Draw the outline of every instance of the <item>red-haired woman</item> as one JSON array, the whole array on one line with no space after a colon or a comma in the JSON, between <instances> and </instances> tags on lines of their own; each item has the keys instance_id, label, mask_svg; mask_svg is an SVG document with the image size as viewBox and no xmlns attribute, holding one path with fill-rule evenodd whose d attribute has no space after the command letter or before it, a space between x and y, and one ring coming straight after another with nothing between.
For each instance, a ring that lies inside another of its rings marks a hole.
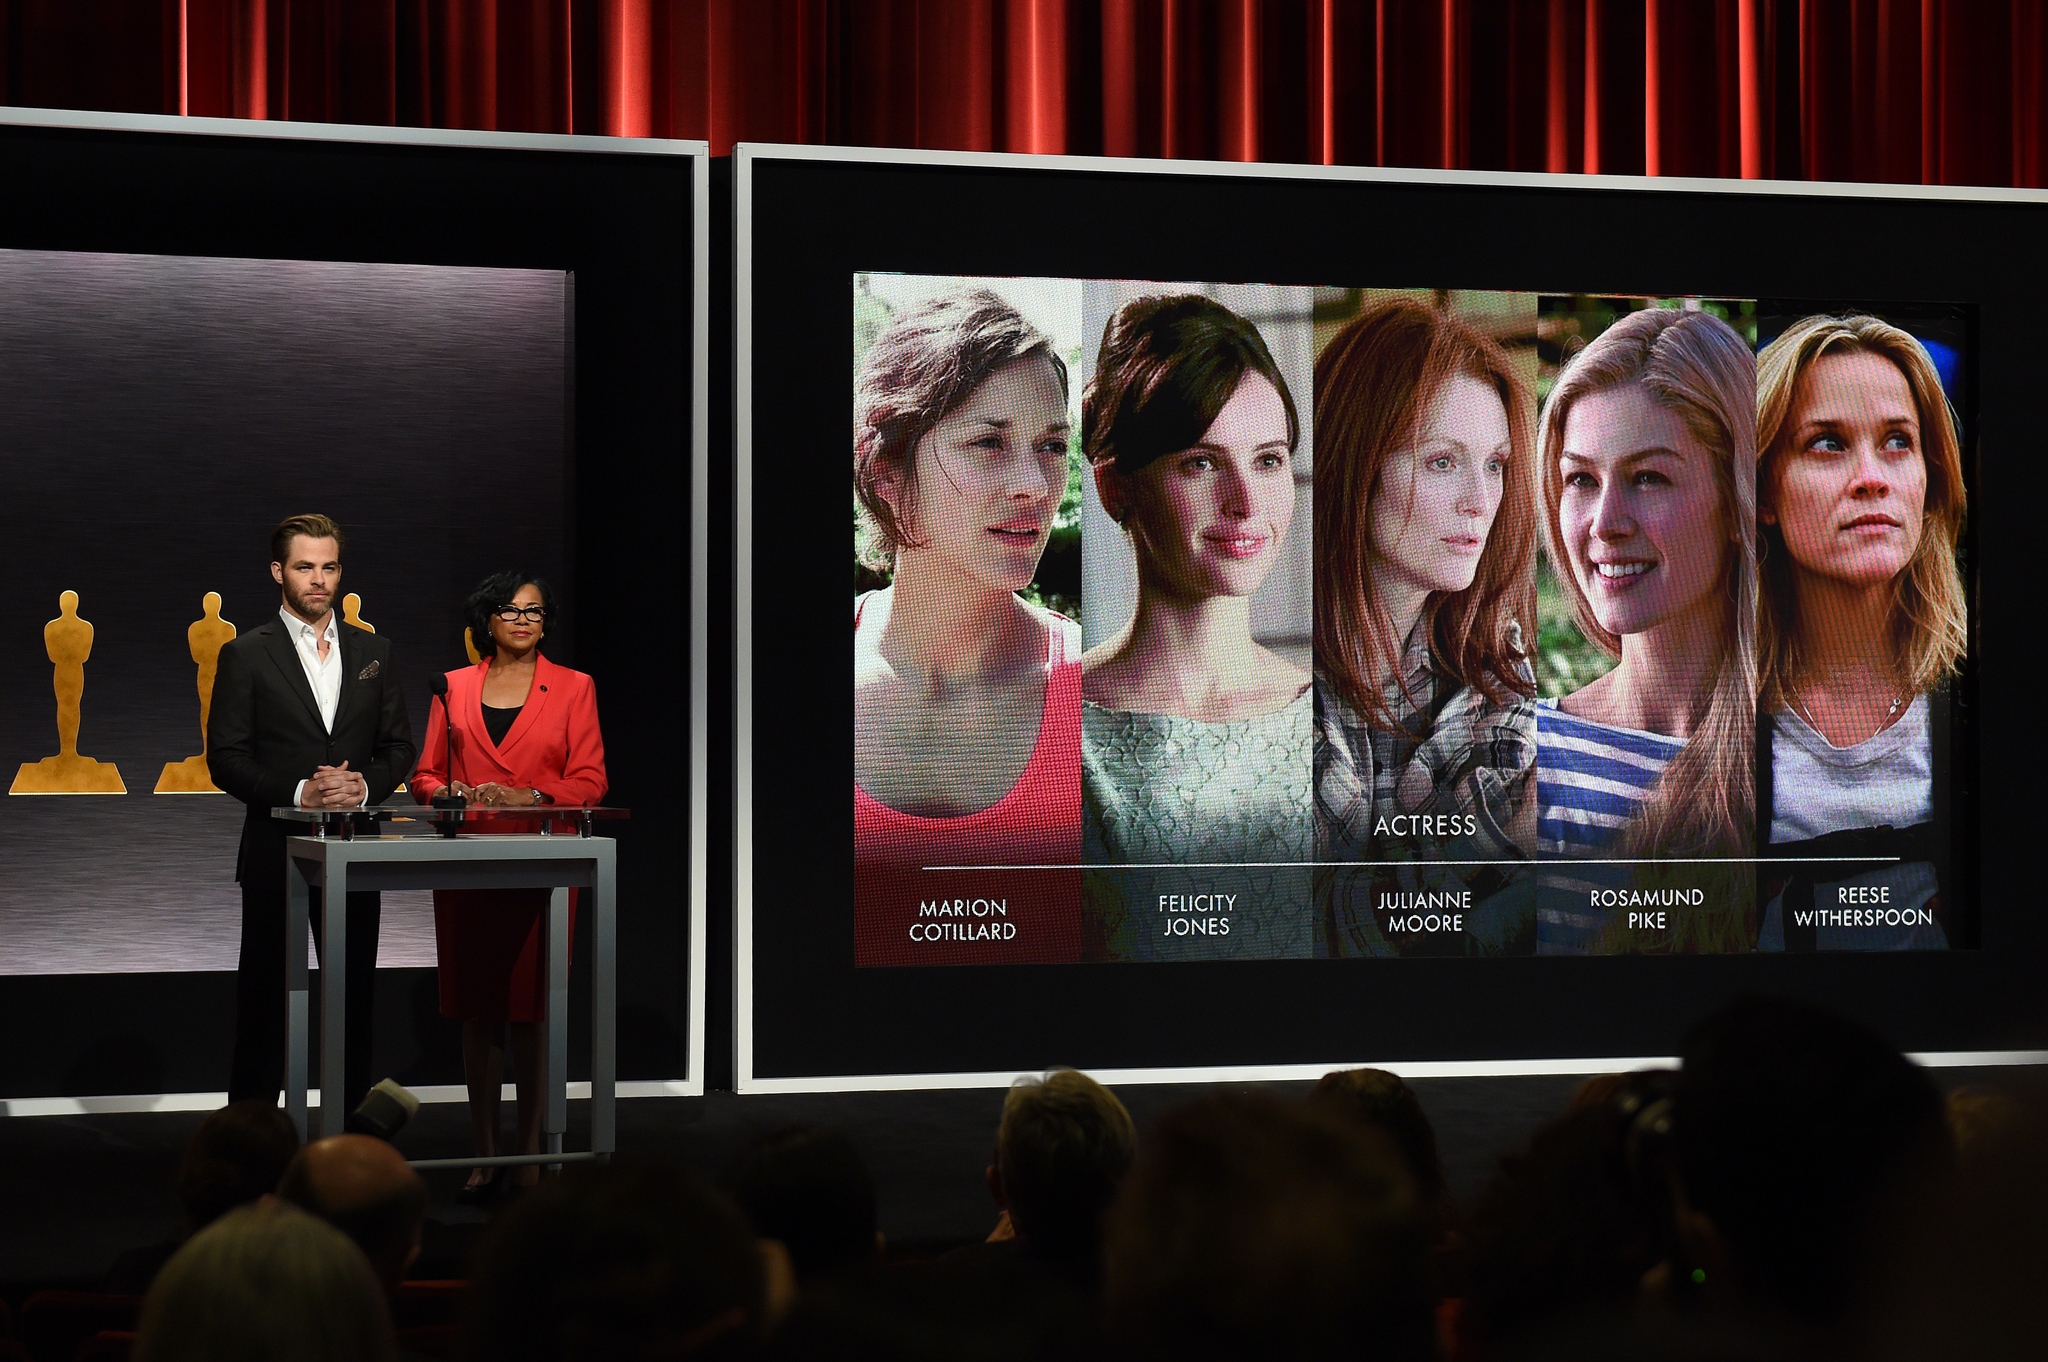
<instances>
[{"instance_id":1,"label":"red-haired woman","mask_svg":"<svg viewBox=\"0 0 2048 1362\"><path fill-rule=\"evenodd\" d=\"M1499 866L1460 871L1455 862L1496 862L1533 854L1534 682L1521 625L1534 617L1533 403L1502 348L1473 323L1420 300L1396 299L1375 305L1340 331L1321 352L1315 368L1315 517L1316 805L1319 860L1382 863L1368 872L1325 867L1318 881L1319 949L1330 956L1401 953L1396 941L1452 952L1514 949L1526 932L1484 928L1478 900L1500 883Z\"/></svg>"}]
</instances>

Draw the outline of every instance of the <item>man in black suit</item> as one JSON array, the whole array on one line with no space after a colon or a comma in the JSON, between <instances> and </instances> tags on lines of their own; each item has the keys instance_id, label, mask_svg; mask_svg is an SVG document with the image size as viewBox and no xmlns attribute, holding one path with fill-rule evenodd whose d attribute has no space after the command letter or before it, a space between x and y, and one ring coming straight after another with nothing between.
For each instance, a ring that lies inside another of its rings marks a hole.
<instances>
[{"instance_id":1,"label":"man in black suit","mask_svg":"<svg viewBox=\"0 0 2048 1362\"><path fill-rule=\"evenodd\" d=\"M208 764L215 783L247 805L237 864L243 909L236 1034L229 1099L278 1099L286 1057L286 838L307 828L269 816L274 807L352 809L384 801L411 770L416 751L388 640L340 621L335 610L341 574L342 534L325 515L288 518L273 531L271 575L283 587L280 614L230 641L220 653L208 727ZM350 893L347 906L345 1094L323 1095L351 1110L370 1087L373 994L381 901L376 893ZM317 937L321 926L316 890L312 923Z\"/></svg>"}]
</instances>

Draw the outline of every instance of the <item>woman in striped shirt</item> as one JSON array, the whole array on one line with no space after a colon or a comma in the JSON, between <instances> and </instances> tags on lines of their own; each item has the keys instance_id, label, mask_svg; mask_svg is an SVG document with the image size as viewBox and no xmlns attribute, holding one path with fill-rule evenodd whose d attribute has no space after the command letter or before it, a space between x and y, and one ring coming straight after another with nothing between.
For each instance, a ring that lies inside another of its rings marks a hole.
<instances>
[{"instance_id":1,"label":"woman in striped shirt","mask_svg":"<svg viewBox=\"0 0 2048 1362\"><path fill-rule=\"evenodd\" d=\"M1703 311L1648 307L1615 323L1572 361L1550 395L1539 430L1546 549L1585 635L1619 662L1601 678L1543 708L1538 721L1538 839L1545 856L1598 862L1551 874L1538 904L1538 953L1749 950L1756 936L1749 867L1714 863L1750 856L1754 828L1753 737L1756 686L1755 359L1728 324ZM1629 919L1636 906L1663 917Z\"/></svg>"}]
</instances>

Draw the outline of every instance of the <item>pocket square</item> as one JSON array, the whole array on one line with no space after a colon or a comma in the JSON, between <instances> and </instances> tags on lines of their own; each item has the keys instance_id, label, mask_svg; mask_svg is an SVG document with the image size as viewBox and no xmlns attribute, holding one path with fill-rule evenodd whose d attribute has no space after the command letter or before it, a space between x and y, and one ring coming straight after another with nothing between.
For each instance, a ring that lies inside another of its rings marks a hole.
<instances>
[{"instance_id":1,"label":"pocket square","mask_svg":"<svg viewBox=\"0 0 2048 1362\"><path fill-rule=\"evenodd\" d=\"M382 665L377 661L373 660L359 672L357 679L362 682L373 679L380 675Z\"/></svg>"}]
</instances>

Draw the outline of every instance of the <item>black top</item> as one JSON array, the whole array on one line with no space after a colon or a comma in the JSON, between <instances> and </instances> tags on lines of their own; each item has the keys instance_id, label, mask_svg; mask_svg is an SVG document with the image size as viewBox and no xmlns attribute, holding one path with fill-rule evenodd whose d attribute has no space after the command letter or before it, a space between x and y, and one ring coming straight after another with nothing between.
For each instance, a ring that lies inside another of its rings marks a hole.
<instances>
[{"instance_id":1,"label":"black top","mask_svg":"<svg viewBox=\"0 0 2048 1362\"><path fill-rule=\"evenodd\" d=\"M485 727L492 743L498 745L502 744L521 711L524 705L505 708L481 705Z\"/></svg>"}]
</instances>

